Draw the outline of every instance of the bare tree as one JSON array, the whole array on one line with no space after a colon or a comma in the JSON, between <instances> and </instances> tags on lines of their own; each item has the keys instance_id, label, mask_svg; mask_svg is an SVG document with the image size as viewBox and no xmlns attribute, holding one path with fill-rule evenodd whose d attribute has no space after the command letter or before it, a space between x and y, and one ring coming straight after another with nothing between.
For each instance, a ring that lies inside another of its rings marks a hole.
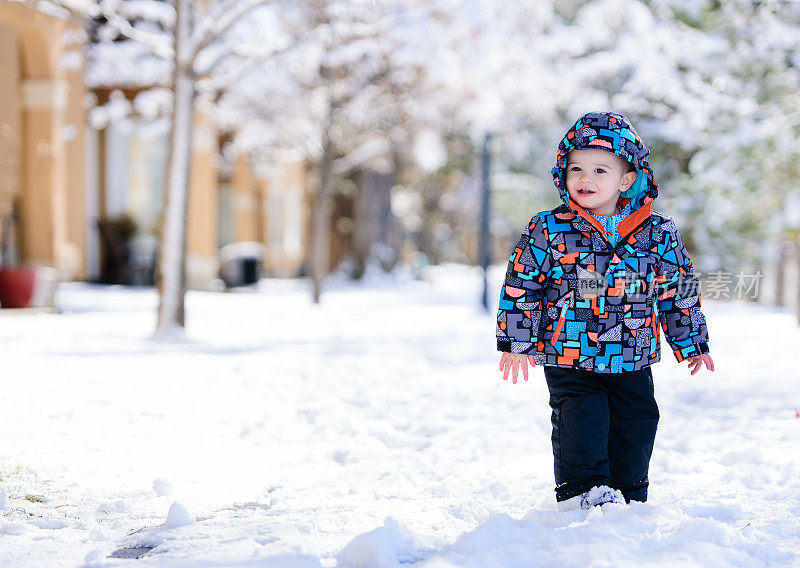
<instances>
[{"instance_id":1,"label":"bare tree","mask_svg":"<svg viewBox=\"0 0 800 568\"><path fill-rule=\"evenodd\" d=\"M457 68L442 75L443 58L454 50L448 44L446 19L454 17L443 9L441 1L385 0L374 4L334 0L303 0L280 12L284 27L293 36L314 36L290 57L279 58L275 69L259 71L272 79L251 76L221 100L221 108L248 109L246 124L231 124L246 151L257 151L265 146L284 146L303 151L313 170L308 266L314 303L320 301L325 277L331 267L331 239L334 198L342 181L365 171L381 174L383 186L393 177L402 153L411 149L417 131L423 126L437 130L440 122L451 115L441 109L459 105L459 96L447 81L457 84ZM360 191L383 191L387 208L389 188L363 182ZM363 257L367 248L368 234L354 227ZM353 220L360 223L368 220L361 202Z\"/></svg>"},{"instance_id":2,"label":"bare tree","mask_svg":"<svg viewBox=\"0 0 800 568\"><path fill-rule=\"evenodd\" d=\"M249 34L249 41L226 41L228 35L256 9L280 4L278 0L174 0L171 7L174 11L173 25L140 25L149 5L153 12L163 12L169 6L156 0L129 2L125 0L103 0L96 2L81 0L52 0L35 4L39 8L46 4L48 11L59 10L99 21L105 31L146 47L153 56L171 62L172 74L167 86L172 94L171 125L164 209L164 223L161 235L158 272L159 304L155 338L182 334L185 327L186 253L187 213L189 194L192 135L198 96L214 103L236 82L270 58L291 48L291 43Z\"/></svg>"},{"instance_id":3,"label":"bare tree","mask_svg":"<svg viewBox=\"0 0 800 568\"><path fill-rule=\"evenodd\" d=\"M233 26L257 7L271 3L271 0L220 0L209 4L202 19L195 25L196 10L194 0L175 0L176 21L174 36L172 89L174 94L174 106L167 175L167 187L164 212L164 224L161 242L158 321L155 336L169 335L183 331L185 324L187 206L195 104L198 93L198 84L205 86L207 93L214 99L243 75L277 51L273 47L265 52L252 54L238 66L215 79L213 74L230 53L229 49L222 48L203 69L198 63L205 50L215 45Z\"/></svg>"}]
</instances>

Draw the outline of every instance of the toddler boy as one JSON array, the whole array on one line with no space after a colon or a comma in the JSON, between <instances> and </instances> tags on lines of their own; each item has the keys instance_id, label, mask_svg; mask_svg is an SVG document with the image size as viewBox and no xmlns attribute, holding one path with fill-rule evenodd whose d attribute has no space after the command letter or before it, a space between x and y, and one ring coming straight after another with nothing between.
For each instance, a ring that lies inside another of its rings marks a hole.
<instances>
[{"instance_id":1,"label":"toddler boy","mask_svg":"<svg viewBox=\"0 0 800 568\"><path fill-rule=\"evenodd\" d=\"M497 316L497 349L503 352L499 369L516 384L519 369L527 381L527 365L543 365L550 395L556 498L559 510L589 507L609 502L647 501L649 463L659 418L650 366L660 360L660 326L678 362L688 361L692 376L704 365L713 372L714 368L708 346L708 333L692 263L673 220L651 209L659 191L647 159L649 151L624 115L607 112L591 112L580 118L559 143L553 179L563 203L551 211L539 212L530 221L510 257Z\"/></svg>"}]
</instances>

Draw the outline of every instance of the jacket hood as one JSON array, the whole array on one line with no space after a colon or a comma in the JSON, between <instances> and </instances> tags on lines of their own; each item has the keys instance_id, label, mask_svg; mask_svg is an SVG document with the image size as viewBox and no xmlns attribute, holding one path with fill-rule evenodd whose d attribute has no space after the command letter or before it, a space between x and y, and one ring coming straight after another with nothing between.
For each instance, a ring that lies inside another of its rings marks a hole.
<instances>
[{"instance_id":1,"label":"jacket hood","mask_svg":"<svg viewBox=\"0 0 800 568\"><path fill-rule=\"evenodd\" d=\"M622 193L620 197L629 199L633 211L651 202L658 196L658 188L647 159L650 152L625 116L610 112L590 112L579 119L567 132L558 145L556 164L552 171L554 183L562 200L570 207L569 196L564 179L568 151L575 149L602 149L619 156L634 166L637 171L637 178L628 190Z\"/></svg>"}]
</instances>

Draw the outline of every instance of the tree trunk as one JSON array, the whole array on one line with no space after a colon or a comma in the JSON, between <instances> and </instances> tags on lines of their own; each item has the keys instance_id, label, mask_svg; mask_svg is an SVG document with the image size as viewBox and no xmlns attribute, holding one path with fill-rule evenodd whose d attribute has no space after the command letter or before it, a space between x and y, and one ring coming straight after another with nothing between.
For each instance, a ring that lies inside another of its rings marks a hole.
<instances>
[{"instance_id":1,"label":"tree trunk","mask_svg":"<svg viewBox=\"0 0 800 568\"><path fill-rule=\"evenodd\" d=\"M351 251L353 262L352 272L350 276L354 279L361 279L365 272L371 243L374 237L374 219L370 214L370 207L375 184L376 172L361 170L357 177L358 181L356 194L354 198L353 209L353 225Z\"/></svg>"},{"instance_id":2,"label":"tree trunk","mask_svg":"<svg viewBox=\"0 0 800 568\"><path fill-rule=\"evenodd\" d=\"M759 258L754 262L753 277L755 282L753 292L750 293L747 299L752 302L760 302L763 292L763 286L760 285L760 275L763 275L764 271L763 269L764 265L761 259Z\"/></svg>"},{"instance_id":3,"label":"tree trunk","mask_svg":"<svg viewBox=\"0 0 800 568\"><path fill-rule=\"evenodd\" d=\"M778 256L775 277L775 306L785 306L785 266L790 257L789 250L789 244L781 237L778 247Z\"/></svg>"},{"instance_id":4,"label":"tree trunk","mask_svg":"<svg viewBox=\"0 0 800 568\"><path fill-rule=\"evenodd\" d=\"M159 260L159 282L160 302L155 337L183 333L185 322L184 298L186 289L186 271L185 267L188 197L195 95L195 82L191 65L190 43L191 31L191 0L175 0L176 17L173 86L174 103L167 174L167 185Z\"/></svg>"},{"instance_id":5,"label":"tree trunk","mask_svg":"<svg viewBox=\"0 0 800 568\"><path fill-rule=\"evenodd\" d=\"M441 261L441 245L436 239L434 233L434 229L437 222L439 222L440 216L437 212L440 210L438 201L439 197L438 191L434 191L431 187L426 187L423 191L423 201L421 213L423 217L422 229L419 231L418 242L418 250L422 252L427 257L427 262L434 265L438 265Z\"/></svg>"},{"instance_id":6,"label":"tree trunk","mask_svg":"<svg viewBox=\"0 0 800 568\"><path fill-rule=\"evenodd\" d=\"M332 167L333 151L330 139L326 136L324 150L319 169L319 183L318 190L313 207L311 228L310 273L312 281L312 298L314 303L320 303L323 281L329 270L330 256L330 244L331 218L333 211L332 186L333 184Z\"/></svg>"},{"instance_id":7,"label":"tree trunk","mask_svg":"<svg viewBox=\"0 0 800 568\"><path fill-rule=\"evenodd\" d=\"M796 292L797 296L797 301L796 312L799 325L800 323L800 238L796 237L794 241L794 246L795 252L794 259L796 264L798 276L795 285Z\"/></svg>"},{"instance_id":8,"label":"tree trunk","mask_svg":"<svg viewBox=\"0 0 800 568\"><path fill-rule=\"evenodd\" d=\"M386 173L381 173L364 170L359 175L359 183L354 205L352 257L354 261L354 267L352 277L356 279L363 277L370 255L375 252L376 247L381 247L385 251L389 245L388 241L390 217L390 209L389 196L396 179L396 170ZM383 265L385 260L382 253L379 257Z\"/></svg>"}]
</instances>

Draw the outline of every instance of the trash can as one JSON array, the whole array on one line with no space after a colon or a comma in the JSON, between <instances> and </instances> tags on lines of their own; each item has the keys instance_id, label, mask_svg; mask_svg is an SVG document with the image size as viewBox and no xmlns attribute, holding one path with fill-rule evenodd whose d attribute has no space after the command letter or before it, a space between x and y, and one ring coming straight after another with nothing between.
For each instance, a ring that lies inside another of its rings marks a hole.
<instances>
[{"instance_id":1,"label":"trash can","mask_svg":"<svg viewBox=\"0 0 800 568\"><path fill-rule=\"evenodd\" d=\"M220 251L220 277L228 288L256 284L260 277L264 254L264 248L261 243L244 241L225 245Z\"/></svg>"},{"instance_id":2,"label":"trash can","mask_svg":"<svg viewBox=\"0 0 800 568\"><path fill-rule=\"evenodd\" d=\"M129 247L129 263L131 274L130 280L131 284L143 286L152 286L155 282L155 274L158 250L158 241L153 235L147 234L143 234L135 237L131 240Z\"/></svg>"}]
</instances>

